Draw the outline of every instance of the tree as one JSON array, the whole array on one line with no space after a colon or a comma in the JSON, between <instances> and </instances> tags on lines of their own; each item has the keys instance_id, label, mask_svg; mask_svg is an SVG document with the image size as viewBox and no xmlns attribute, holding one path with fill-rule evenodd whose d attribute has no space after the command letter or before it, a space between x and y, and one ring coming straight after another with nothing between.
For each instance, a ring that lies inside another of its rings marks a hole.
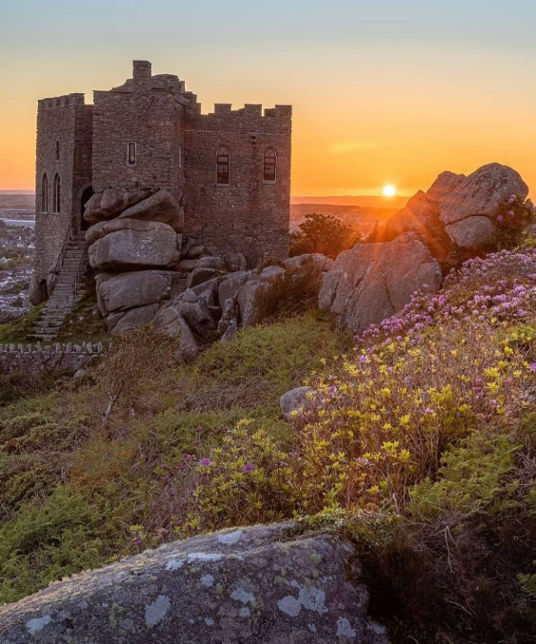
<instances>
[{"instance_id":1,"label":"tree","mask_svg":"<svg viewBox=\"0 0 536 644\"><path fill-rule=\"evenodd\" d=\"M358 240L357 234L348 226L344 224L336 217L320 213L310 213L305 216L305 220L299 226L298 230L290 234L290 255L294 256L306 253L322 253L329 257L334 258L341 252L353 246Z\"/></svg>"}]
</instances>

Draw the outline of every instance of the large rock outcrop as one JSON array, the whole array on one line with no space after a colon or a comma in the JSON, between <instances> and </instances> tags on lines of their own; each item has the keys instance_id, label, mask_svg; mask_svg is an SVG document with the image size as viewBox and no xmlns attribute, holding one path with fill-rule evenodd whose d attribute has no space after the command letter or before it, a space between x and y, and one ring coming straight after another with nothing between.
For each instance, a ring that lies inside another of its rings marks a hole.
<instances>
[{"instance_id":1,"label":"large rock outcrop","mask_svg":"<svg viewBox=\"0 0 536 644\"><path fill-rule=\"evenodd\" d=\"M524 198L528 195L528 187L517 172L510 167L496 163L491 163L481 167L467 177L460 175L462 180L457 180L451 188L440 195L439 202L441 219L446 225L475 216L485 216L491 218L496 216L500 205L514 195Z\"/></svg>"},{"instance_id":2,"label":"large rock outcrop","mask_svg":"<svg viewBox=\"0 0 536 644\"><path fill-rule=\"evenodd\" d=\"M102 222L89 229L86 236L89 246L88 254L90 266L98 271L144 269L150 267L171 267L179 261L179 250L177 242L177 235L173 228L166 223L119 218L108 222Z\"/></svg>"},{"instance_id":3,"label":"large rock outcrop","mask_svg":"<svg viewBox=\"0 0 536 644\"><path fill-rule=\"evenodd\" d=\"M442 280L441 270L438 263L432 256L427 246L413 233L405 233L391 242L360 244L349 250L343 252L337 257L333 266L324 276L319 296L319 308L332 311L336 316L339 326L358 334L373 323L377 323L402 309L410 300L412 293L418 289L430 294L439 290Z\"/></svg>"},{"instance_id":4,"label":"large rock outcrop","mask_svg":"<svg viewBox=\"0 0 536 644\"><path fill-rule=\"evenodd\" d=\"M172 287L178 287L180 280L174 278L171 271L150 269L175 269L180 259L184 213L178 201L166 190L152 191L137 187L130 191L109 188L92 196L87 205L84 215L85 219L93 224L86 233L90 266L97 272L96 287L100 312L106 319L108 329L113 333L120 333L150 322L158 310L161 301L171 296Z\"/></svg>"},{"instance_id":5,"label":"large rock outcrop","mask_svg":"<svg viewBox=\"0 0 536 644\"><path fill-rule=\"evenodd\" d=\"M433 255L439 262L444 273L472 255L484 252L497 242L498 232L497 220L501 207L513 198L524 201L528 193L528 187L517 172L511 168L497 163L491 163L481 167L468 176L446 172L441 173L426 193L420 191L410 199L404 208L394 215L387 223L378 241L389 241L401 234L409 231L417 233L430 249Z\"/></svg>"},{"instance_id":6,"label":"large rock outcrop","mask_svg":"<svg viewBox=\"0 0 536 644\"><path fill-rule=\"evenodd\" d=\"M134 644L247 643L280 644L303 643L328 644L336 643L385 644L388 640L383 627L373 621L367 613L368 592L359 578L360 573L352 545L327 534L293 536L290 523L225 531L163 546L95 571L80 574L15 603L0 608L0 630L4 644L75 642L79 644L108 644L112 642Z\"/></svg>"}]
</instances>

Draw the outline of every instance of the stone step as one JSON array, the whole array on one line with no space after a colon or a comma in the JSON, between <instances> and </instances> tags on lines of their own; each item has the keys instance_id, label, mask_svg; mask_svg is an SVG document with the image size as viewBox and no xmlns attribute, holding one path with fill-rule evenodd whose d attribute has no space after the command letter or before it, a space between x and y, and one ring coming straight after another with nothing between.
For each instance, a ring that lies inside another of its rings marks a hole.
<instances>
[{"instance_id":1,"label":"stone step","mask_svg":"<svg viewBox=\"0 0 536 644\"><path fill-rule=\"evenodd\" d=\"M40 332L50 334L58 331L61 326L61 323L55 324L36 323L32 330L35 332Z\"/></svg>"}]
</instances>

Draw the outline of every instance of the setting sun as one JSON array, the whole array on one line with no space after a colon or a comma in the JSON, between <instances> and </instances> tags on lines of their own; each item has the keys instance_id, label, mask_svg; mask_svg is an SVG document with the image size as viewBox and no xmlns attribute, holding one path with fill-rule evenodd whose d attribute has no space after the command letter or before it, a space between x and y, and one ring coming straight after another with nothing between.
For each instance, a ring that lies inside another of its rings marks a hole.
<instances>
[{"instance_id":1,"label":"setting sun","mask_svg":"<svg viewBox=\"0 0 536 644\"><path fill-rule=\"evenodd\" d=\"M396 188L394 185L390 184L385 184L382 190L383 196L388 197L392 197L396 195Z\"/></svg>"}]
</instances>

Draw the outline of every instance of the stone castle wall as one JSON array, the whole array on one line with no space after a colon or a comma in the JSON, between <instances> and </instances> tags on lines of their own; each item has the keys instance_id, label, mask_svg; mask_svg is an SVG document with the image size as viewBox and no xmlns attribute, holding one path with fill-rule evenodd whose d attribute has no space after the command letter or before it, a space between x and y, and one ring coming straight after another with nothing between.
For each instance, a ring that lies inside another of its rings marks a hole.
<instances>
[{"instance_id":1,"label":"stone castle wall","mask_svg":"<svg viewBox=\"0 0 536 644\"><path fill-rule=\"evenodd\" d=\"M72 94L56 98L40 100L38 104L37 126L36 189L36 252L35 267L38 280L45 279L48 272L54 265L69 229L76 207L76 200L82 187L91 183L91 130L92 106L85 106L83 94ZM57 174L60 179L60 205L59 212L54 212L54 178ZM46 213L42 193L42 177L46 173L48 181L48 209ZM56 142L59 142L59 158L56 158Z\"/></svg>"},{"instance_id":2,"label":"stone castle wall","mask_svg":"<svg viewBox=\"0 0 536 644\"><path fill-rule=\"evenodd\" d=\"M274 109L267 109L263 115L261 105L247 105L242 109L232 111L230 105L216 104L214 114L202 115L192 109L186 113L185 188L185 231L194 235L217 252L242 252L247 258L250 266L264 256L273 255L286 257L288 253L289 207L290 197L290 159L291 107L279 106ZM230 156L230 181L228 185L217 185L216 180L216 155L220 147L225 147ZM273 148L277 153L276 182L264 182L264 156L268 148Z\"/></svg>"}]
</instances>

